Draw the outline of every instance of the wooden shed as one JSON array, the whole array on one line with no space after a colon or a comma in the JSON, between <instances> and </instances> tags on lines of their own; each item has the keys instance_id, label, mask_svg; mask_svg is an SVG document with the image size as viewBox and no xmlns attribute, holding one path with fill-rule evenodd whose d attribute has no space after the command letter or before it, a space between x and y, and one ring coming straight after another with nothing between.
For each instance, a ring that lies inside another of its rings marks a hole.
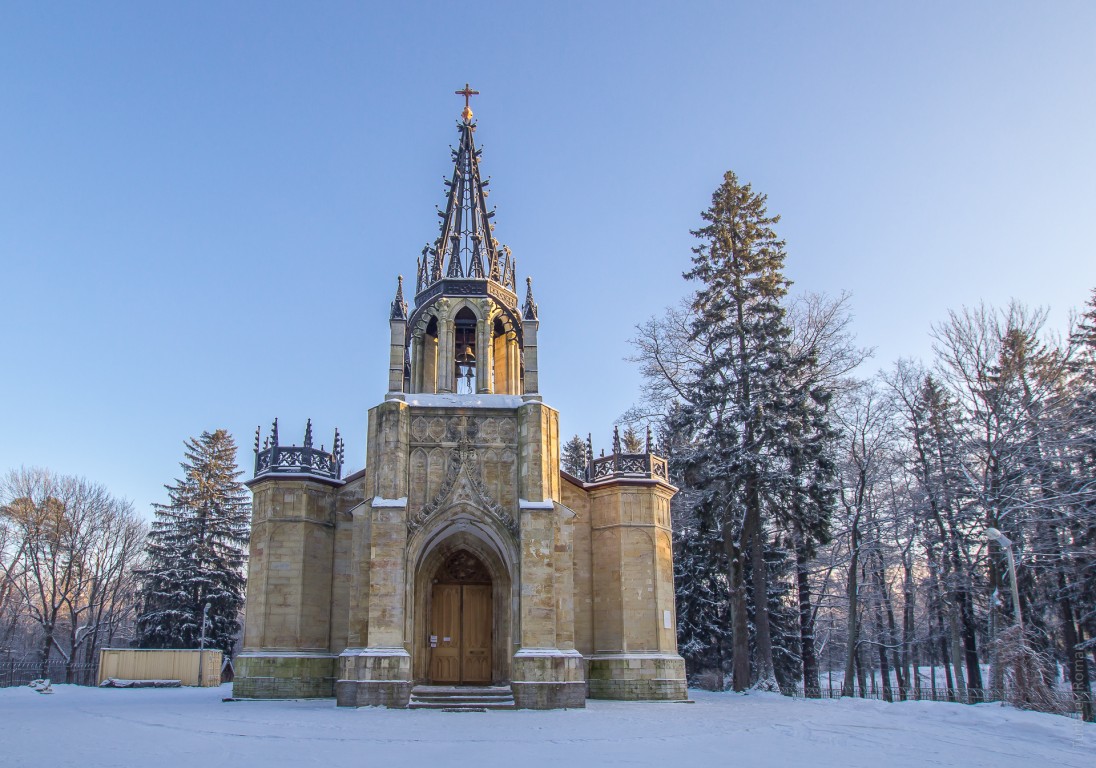
<instances>
[{"instance_id":1,"label":"wooden shed","mask_svg":"<svg viewBox=\"0 0 1096 768\"><path fill-rule=\"evenodd\" d=\"M179 650L111 649L101 649L98 680L99 684L110 678L125 680L180 680L183 686L220 686L222 670L222 650ZM199 669L200 665L202 679L199 683Z\"/></svg>"}]
</instances>

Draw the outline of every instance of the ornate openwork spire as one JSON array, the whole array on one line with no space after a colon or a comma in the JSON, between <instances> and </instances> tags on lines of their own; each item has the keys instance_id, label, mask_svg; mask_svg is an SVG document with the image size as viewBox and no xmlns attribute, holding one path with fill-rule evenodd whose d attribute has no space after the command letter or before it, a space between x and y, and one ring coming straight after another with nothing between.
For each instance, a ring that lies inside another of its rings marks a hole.
<instances>
[{"instance_id":1,"label":"ornate openwork spire","mask_svg":"<svg viewBox=\"0 0 1096 768\"><path fill-rule=\"evenodd\" d=\"M466 102L458 128L460 139L458 147L452 151L455 166L451 179L446 181L447 191L446 208L437 212L441 220L438 240L424 249L418 264L416 295L443 279L485 279L498 283L512 292L516 292L514 261L508 248L502 247L494 237L491 221L496 212L486 208L489 180L481 179L479 164L482 151L476 148L474 138L476 127L467 98L478 93L467 86L457 93L465 96Z\"/></svg>"}]
</instances>

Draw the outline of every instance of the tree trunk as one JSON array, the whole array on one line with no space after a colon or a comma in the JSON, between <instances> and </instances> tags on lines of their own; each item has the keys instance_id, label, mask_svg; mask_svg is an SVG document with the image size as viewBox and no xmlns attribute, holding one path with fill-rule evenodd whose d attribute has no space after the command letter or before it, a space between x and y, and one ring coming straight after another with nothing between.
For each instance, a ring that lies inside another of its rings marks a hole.
<instances>
[{"instance_id":1,"label":"tree trunk","mask_svg":"<svg viewBox=\"0 0 1096 768\"><path fill-rule=\"evenodd\" d=\"M39 678L49 678L49 664L52 648L54 643L52 627L43 627L45 634L40 651L40 655Z\"/></svg>"},{"instance_id":2,"label":"tree trunk","mask_svg":"<svg viewBox=\"0 0 1096 768\"><path fill-rule=\"evenodd\" d=\"M890 680L890 671L887 654L886 636L883 625L881 599L877 599L874 612L874 620L876 633L882 692L883 699L888 702L894 701Z\"/></svg>"},{"instance_id":3,"label":"tree trunk","mask_svg":"<svg viewBox=\"0 0 1096 768\"><path fill-rule=\"evenodd\" d=\"M764 558L764 537L759 525L753 531L751 547L751 576L753 591L755 626L755 644L757 675L757 684L761 689L774 691L779 689L775 677L768 606L768 587L767 570Z\"/></svg>"},{"instance_id":4,"label":"tree trunk","mask_svg":"<svg viewBox=\"0 0 1096 768\"><path fill-rule=\"evenodd\" d=\"M1089 675L1084 650L1079 647L1080 643L1072 606L1068 593L1068 586L1064 575L1060 569L1058 574L1061 612L1063 623L1063 639L1069 661L1070 682L1075 697L1080 706L1082 719L1088 723L1096 720L1091 693Z\"/></svg>"},{"instance_id":5,"label":"tree trunk","mask_svg":"<svg viewBox=\"0 0 1096 768\"><path fill-rule=\"evenodd\" d=\"M733 532L729 525L724 527L723 534L728 562L728 580L732 635L732 689L739 692L747 690L750 684L749 628L747 609L744 552L740 546L736 545ZM740 533L745 540L746 530Z\"/></svg>"},{"instance_id":6,"label":"tree trunk","mask_svg":"<svg viewBox=\"0 0 1096 768\"><path fill-rule=\"evenodd\" d=\"M930 587L932 596L933 612L937 622L937 630L935 634L938 644L940 663L944 670L947 696L950 701L956 699L948 642L950 622L946 620L945 615L944 598L935 568L931 563L932 555L930 551L930 564L929 568L930 578ZM933 671L934 689L935 687L935 666Z\"/></svg>"},{"instance_id":7,"label":"tree trunk","mask_svg":"<svg viewBox=\"0 0 1096 768\"><path fill-rule=\"evenodd\" d=\"M848 602L848 635L844 676L842 687L842 696L852 696L855 670L854 663L858 660L857 649L859 640L858 599L859 520L859 514L854 516L851 531L851 549L846 591Z\"/></svg>"},{"instance_id":8,"label":"tree trunk","mask_svg":"<svg viewBox=\"0 0 1096 768\"><path fill-rule=\"evenodd\" d=\"M809 698L820 698L819 669L814 640L814 623L810 599L810 588L808 574L808 558L806 545L800 532L796 542L796 559L802 672L803 676L805 696Z\"/></svg>"},{"instance_id":9,"label":"tree trunk","mask_svg":"<svg viewBox=\"0 0 1096 768\"><path fill-rule=\"evenodd\" d=\"M904 592L902 646L902 668L905 685L900 689L900 696L903 700L908 696L911 679L915 698L920 699L920 683L918 677L917 651L915 637L915 591L913 579L911 555L907 554L903 559L904 575ZM912 676L910 670L911 662L913 667Z\"/></svg>"},{"instance_id":10,"label":"tree trunk","mask_svg":"<svg viewBox=\"0 0 1096 768\"><path fill-rule=\"evenodd\" d=\"M882 561L879 557L877 579L879 583L880 595L886 619L886 631L885 636L892 655L891 665L894 669L896 680L900 693L901 700L905 700L907 689L906 679L901 665L902 661L899 656L898 643L898 633L894 614L893 605L882 569ZM887 685L889 686L889 677Z\"/></svg>"},{"instance_id":11,"label":"tree trunk","mask_svg":"<svg viewBox=\"0 0 1096 768\"><path fill-rule=\"evenodd\" d=\"M972 595L970 589L964 589L959 597L960 599L963 640L967 671L967 683L968 691L973 693L972 703L984 700L982 693L983 684L977 647L977 630L974 616Z\"/></svg>"},{"instance_id":12,"label":"tree trunk","mask_svg":"<svg viewBox=\"0 0 1096 768\"><path fill-rule=\"evenodd\" d=\"M959 612L955 604L950 604L947 611L949 624L951 647L951 658L954 671L955 684L958 700L962 702L968 702L967 689L963 674L963 661L959 622L954 615Z\"/></svg>"},{"instance_id":13,"label":"tree trunk","mask_svg":"<svg viewBox=\"0 0 1096 768\"><path fill-rule=\"evenodd\" d=\"M919 645L916 641L911 643L910 653L912 664L912 672L913 694L915 702L922 700L922 689L920 675L920 658Z\"/></svg>"},{"instance_id":14,"label":"tree trunk","mask_svg":"<svg viewBox=\"0 0 1096 768\"><path fill-rule=\"evenodd\" d=\"M867 673L865 669L866 665L863 660L863 654L858 647L855 655L856 669L856 673L859 690L859 694L861 698L866 698L868 694L868 686ZM874 674L872 677L872 684L874 687Z\"/></svg>"}]
</instances>

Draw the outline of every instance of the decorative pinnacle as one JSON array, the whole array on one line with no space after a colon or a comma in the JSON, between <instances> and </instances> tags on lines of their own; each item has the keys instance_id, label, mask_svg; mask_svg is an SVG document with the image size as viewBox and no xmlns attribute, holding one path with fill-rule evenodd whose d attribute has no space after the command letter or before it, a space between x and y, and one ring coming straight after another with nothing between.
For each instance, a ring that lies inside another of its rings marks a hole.
<instances>
[{"instance_id":1,"label":"decorative pinnacle","mask_svg":"<svg viewBox=\"0 0 1096 768\"><path fill-rule=\"evenodd\" d=\"M470 122L473 116L473 113L470 107L470 97L474 95L479 95L479 92L471 89L467 82L463 90L454 91L456 95L463 95L465 98L465 105L462 111L461 116L466 122Z\"/></svg>"},{"instance_id":2,"label":"decorative pinnacle","mask_svg":"<svg viewBox=\"0 0 1096 768\"><path fill-rule=\"evenodd\" d=\"M391 306L390 320L406 320L407 316L407 304L404 299L402 283L403 279L402 275L398 275L398 282L397 291Z\"/></svg>"},{"instance_id":3,"label":"decorative pinnacle","mask_svg":"<svg viewBox=\"0 0 1096 768\"><path fill-rule=\"evenodd\" d=\"M538 320L538 308L536 303L534 302L531 284L531 277L527 277L527 293L523 310L523 320Z\"/></svg>"},{"instance_id":4,"label":"decorative pinnacle","mask_svg":"<svg viewBox=\"0 0 1096 768\"><path fill-rule=\"evenodd\" d=\"M311 420L310 417L307 421L304 439L304 447L309 448L313 447L313 443L312 428Z\"/></svg>"}]
</instances>

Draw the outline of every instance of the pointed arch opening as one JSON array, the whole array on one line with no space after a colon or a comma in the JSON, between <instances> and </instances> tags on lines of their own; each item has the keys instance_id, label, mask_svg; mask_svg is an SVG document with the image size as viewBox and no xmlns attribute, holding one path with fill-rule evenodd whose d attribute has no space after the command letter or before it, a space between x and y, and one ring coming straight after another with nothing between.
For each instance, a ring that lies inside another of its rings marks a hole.
<instances>
[{"instance_id":1,"label":"pointed arch opening","mask_svg":"<svg viewBox=\"0 0 1096 768\"><path fill-rule=\"evenodd\" d=\"M477 390L477 357L482 351L477 348L479 322L477 316L469 307L465 306L458 311L454 319L454 332L455 352L453 362L453 374L456 392L460 394L474 394Z\"/></svg>"},{"instance_id":2,"label":"pointed arch opening","mask_svg":"<svg viewBox=\"0 0 1096 768\"><path fill-rule=\"evenodd\" d=\"M474 513L450 510L430 533L421 529L409 544L419 554L408 559L414 570L408 582L413 592L409 620L411 625L413 678L417 683L458 684L505 684L509 682L518 602L516 579L512 577L512 563L516 555L505 539L498 538L504 533L474 519ZM446 635L446 627L457 630Z\"/></svg>"}]
</instances>

